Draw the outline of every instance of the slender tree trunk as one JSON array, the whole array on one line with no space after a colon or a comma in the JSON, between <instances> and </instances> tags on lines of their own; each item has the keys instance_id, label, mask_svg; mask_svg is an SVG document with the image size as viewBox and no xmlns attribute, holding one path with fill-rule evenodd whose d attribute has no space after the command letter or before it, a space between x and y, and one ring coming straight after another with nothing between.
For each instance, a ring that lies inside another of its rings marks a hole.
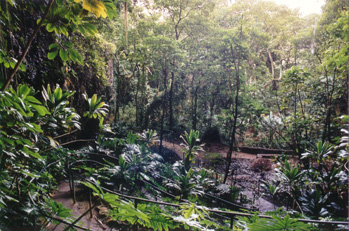
<instances>
[{"instance_id":1,"label":"slender tree trunk","mask_svg":"<svg viewBox=\"0 0 349 231\"><path fill-rule=\"evenodd\" d=\"M179 37L178 24L176 24L175 27L175 37L178 42Z\"/></svg>"},{"instance_id":2,"label":"slender tree trunk","mask_svg":"<svg viewBox=\"0 0 349 231\"><path fill-rule=\"evenodd\" d=\"M129 2L125 1L124 6L125 14L124 12L125 28L125 42L126 48L127 50L128 44L128 3Z\"/></svg>"},{"instance_id":3,"label":"slender tree trunk","mask_svg":"<svg viewBox=\"0 0 349 231\"><path fill-rule=\"evenodd\" d=\"M273 90L277 90L275 75L275 71L273 58L271 52L269 48L268 49L268 54L271 64L272 80L272 88Z\"/></svg>"},{"instance_id":4,"label":"slender tree trunk","mask_svg":"<svg viewBox=\"0 0 349 231\"><path fill-rule=\"evenodd\" d=\"M196 122L194 122L195 118L194 117L194 96L195 98L194 93L194 87L195 77L195 73L193 73L193 75L191 83L191 111L192 125L192 129L195 130L197 129L194 129L194 123L195 125L196 127Z\"/></svg>"},{"instance_id":5,"label":"slender tree trunk","mask_svg":"<svg viewBox=\"0 0 349 231\"><path fill-rule=\"evenodd\" d=\"M302 114L303 119L305 122L306 118L305 115L305 111L301 96L300 90L298 88L298 95L300 103ZM305 131L305 139L308 140L309 140L308 134L308 130L306 128Z\"/></svg>"},{"instance_id":6,"label":"slender tree trunk","mask_svg":"<svg viewBox=\"0 0 349 231\"><path fill-rule=\"evenodd\" d=\"M141 82L141 78L140 69L138 62L136 63L134 70L134 75L138 77L137 80L136 88L135 101L135 110L136 108L135 117L136 117L135 119L136 127L138 127L140 123L139 122L139 112L138 95ZM134 39L133 47L134 51L134 54L137 55L136 46L136 40Z\"/></svg>"},{"instance_id":7,"label":"slender tree trunk","mask_svg":"<svg viewBox=\"0 0 349 231\"><path fill-rule=\"evenodd\" d=\"M162 102L162 113L161 118L160 135L160 142L159 153L162 153L163 134L164 130L164 119L166 111L166 107L167 83L167 68L166 60L164 66L163 70L164 80L163 84L164 88L164 94Z\"/></svg>"},{"instance_id":8,"label":"slender tree trunk","mask_svg":"<svg viewBox=\"0 0 349 231\"><path fill-rule=\"evenodd\" d=\"M193 130L197 130L197 108L198 94L197 94L199 87L197 86L195 90L195 94L194 109L194 117Z\"/></svg>"},{"instance_id":9,"label":"slender tree trunk","mask_svg":"<svg viewBox=\"0 0 349 231\"><path fill-rule=\"evenodd\" d=\"M194 110L193 115L193 130L197 130L197 108L198 94L198 90L200 85L200 81L199 84L199 85L195 87L194 98L194 103L193 107L194 105L193 112Z\"/></svg>"},{"instance_id":10,"label":"slender tree trunk","mask_svg":"<svg viewBox=\"0 0 349 231\"><path fill-rule=\"evenodd\" d=\"M322 138L322 142L325 142L326 139L330 141L331 141L331 112L332 106L331 108L332 102L332 97L333 97L336 73L336 69L334 69L334 71L331 89L330 91L330 84L329 82L327 70L326 71L326 116L324 124L324 129Z\"/></svg>"},{"instance_id":11,"label":"slender tree trunk","mask_svg":"<svg viewBox=\"0 0 349 231\"><path fill-rule=\"evenodd\" d=\"M146 84L145 68L145 64L143 62L142 67L142 82L141 87L142 85L141 92L141 106L142 104L141 108L140 115L139 121L140 119L140 123L143 129L145 128L144 121L143 123L144 117L145 103L144 94L145 96Z\"/></svg>"},{"instance_id":12,"label":"slender tree trunk","mask_svg":"<svg viewBox=\"0 0 349 231\"><path fill-rule=\"evenodd\" d=\"M193 77L191 82L192 92L191 100L192 112L192 130L197 130L197 106L198 90L200 85L200 81L199 84L196 86L194 86L195 80L195 74L193 74Z\"/></svg>"},{"instance_id":13,"label":"slender tree trunk","mask_svg":"<svg viewBox=\"0 0 349 231\"><path fill-rule=\"evenodd\" d=\"M209 121L208 126L211 130L212 126L213 114L213 110L215 103L215 95L213 95L212 99L209 106L210 106L210 117Z\"/></svg>"},{"instance_id":14,"label":"slender tree trunk","mask_svg":"<svg viewBox=\"0 0 349 231\"><path fill-rule=\"evenodd\" d=\"M268 51L267 49L268 53L269 59L271 63L271 66L272 80L276 79L275 78L275 74L274 63L272 55L270 50L268 47Z\"/></svg>"},{"instance_id":15,"label":"slender tree trunk","mask_svg":"<svg viewBox=\"0 0 349 231\"><path fill-rule=\"evenodd\" d=\"M298 132L297 119L298 121L297 114L297 94L298 84L296 81L296 84L294 94L294 125L293 123L294 129L294 141L295 149L296 149L298 154L300 154L300 148L298 144L299 144L298 139L299 136L298 135L299 130Z\"/></svg>"},{"instance_id":16,"label":"slender tree trunk","mask_svg":"<svg viewBox=\"0 0 349 231\"><path fill-rule=\"evenodd\" d=\"M326 84L326 116L324 121L324 125L322 138L322 142L325 142L327 134L328 134L327 127L328 129L327 124L329 116L330 107L329 90L329 86L328 73L326 69L325 68L325 73L326 81L325 86Z\"/></svg>"},{"instance_id":17,"label":"slender tree trunk","mask_svg":"<svg viewBox=\"0 0 349 231\"><path fill-rule=\"evenodd\" d=\"M113 90L115 95L114 98L113 110L114 114L114 122L117 122L117 106L118 88L118 60L115 54L114 56L113 63L114 61L113 70L113 78L114 76L113 86L114 90Z\"/></svg>"},{"instance_id":18,"label":"slender tree trunk","mask_svg":"<svg viewBox=\"0 0 349 231\"><path fill-rule=\"evenodd\" d=\"M240 88L240 76L239 71L240 73L240 67L241 51L239 48L237 55L237 61L236 63L236 58L234 58L234 51L231 44L231 52L234 59L235 71L236 88L235 97L235 106L233 114L233 119L232 132L231 132L229 148L227 155L227 164L224 177L223 183L226 183L227 178L229 174L231 162L232 162L232 154L234 146L235 145L237 146L235 141L236 131L237 127L236 127L238 115L239 94ZM241 23L239 39L241 42L242 38L242 25Z\"/></svg>"},{"instance_id":19,"label":"slender tree trunk","mask_svg":"<svg viewBox=\"0 0 349 231\"><path fill-rule=\"evenodd\" d=\"M236 73L236 87L235 102L235 106L234 110L233 119L232 132L231 132L229 148L227 155L227 166L225 172L224 180L223 183L226 183L227 178L229 174L230 167L232 160L232 154L234 146L235 145L236 145L235 139L236 133L236 126L238 114L238 103L239 97L240 83L239 72L239 68L237 68ZM238 60L238 65L239 67L240 60Z\"/></svg>"},{"instance_id":20,"label":"slender tree trunk","mask_svg":"<svg viewBox=\"0 0 349 231\"><path fill-rule=\"evenodd\" d=\"M175 77L174 71L171 71L171 78L169 94L169 129L172 130L174 125L173 106L173 95L174 79L174 75Z\"/></svg>"},{"instance_id":21,"label":"slender tree trunk","mask_svg":"<svg viewBox=\"0 0 349 231\"><path fill-rule=\"evenodd\" d=\"M115 111L116 115L115 116L118 121L120 118L120 112L121 96L121 90L122 78L120 74L120 63L118 59L117 68L117 80L116 82L117 86L116 93L117 91L116 102L116 106Z\"/></svg>"},{"instance_id":22,"label":"slender tree trunk","mask_svg":"<svg viewBox=\"0 0 349 231\"><path fill-rule=\"evenodd\" d=\"M136 127L138 127L139 123L139 115L138 117L139 112L138 97L139 90L141 82L141 76L139 72L138 70L137 75L138 76L136 88L135 101L136 117Z\"/></svg>"}]
</instances>

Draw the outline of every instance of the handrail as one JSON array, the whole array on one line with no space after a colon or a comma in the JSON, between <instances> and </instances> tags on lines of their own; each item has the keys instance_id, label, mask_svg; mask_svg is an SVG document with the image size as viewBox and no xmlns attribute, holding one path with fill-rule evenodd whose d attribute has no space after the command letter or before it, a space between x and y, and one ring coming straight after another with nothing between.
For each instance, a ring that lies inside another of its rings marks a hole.
<instances>
[{"instance_id":1,"label":"handrail","mask_svg":"<svg viewBox=\"0 0 349 231\"><path fill-rule=\"evenodd\" d=\"M247 208L242 206L229 201L223 199L215 196L209 193L205 193L205 195L219 200L223 202L242 209L251 210Z\"/></svg>"},{"instance_id":2,"label":"handrail","mask_svg":"<svg viewBox=\"0 0 349 231\"><path fill-rule=\"evenodd\" d=\"M213 195L208 193L204 193L204 196L207 196L215 198L215 199L220 200L220 201L231 205L245 210L250 210L250 211L254 209L251 209L237 204L223 199L219 197L217 197ZM167 177L160 176L160 177L169 181L173 181L171 182L177 183L171 179L165 178Z\"/></svg>"},{"instance_id":3,"label":"handrail","mask_svg":"<svg viewBox=\"0 0 349 231\"><path fill-rule=\"evenodd\" d=\"M156 190L173 198L176 198L176 196L163 190L149 182L145 180L139 179L138 180L142 181L142 182L147 184L154 188Z\"/></svg>"},{"instance_id":4,"label":"handrail","mask_svg":"<svg viewBox=\"0 0 349 231\"><path fill-rule=\"evenodd\" d=\"M84 227L78 226L80 225L73 224L69 222L65 221L65 220L60 218L47 215L43 214L40 214L43 216L47 218L51 218L49 219L55 220L59 222L70 226L75 227L82 230L86 230L87 231L91 229L89 229Z\"/></svg>"},{"instance_id":5,"label":"handrail","mask_svg":"<svg viewBox=\"0 0 349 231\"><path fill-rule=\"evenodd\" d=\"M109 193L111 193L122 197L139 201L147 202L151 203L158 204L166 205L174 207L179 207L182 205L165 202L155 201L147 199L131 196L126 195L119 193L117 193L102 186L98 185L98 187ZM244 213L240 212L229 211L225 211L213 209L207 209L207 211L211 212L224 214L228 215L232 217L239 216L254 216L255 214ZM298 221L309 223L326 224L347 225L348 225L348 222L336 221L324 221L318 220L302 219L298 219ZM79 177L88 182L92 184L95 184L95 182L89 180L79 174L77 174ZM273 219L271 216L263 215L256 215L261 218Z\"/></svg>"},{"instance_id":6,"label":"handrail","mask_svg":"<svg viewBox=\"0 0 349 231\"><path fill-rule=\"evenodd\" d=\"M73 162L69 165L70 170L71 168L71 166L78 163L89 162L96 163L101 165L105 164L98 161L92 160L78 160Z\"/></svg>"},{"instance_id":7,"label":"handrail","mask_svg":"<svg viewBox=\"0 0 349 231\"><path fill-rule=\"evenodd\" d=\"M251 209L237 204L223 199L207 193L204 193L204 196L208 196L216 199L233 206L238 208L247 210L251 211ZM150 183L150 182L140 179L138 179L149 185L155 189L171 197L175 198L176 196L173 195L165 191L164 191ZM85 162L83 161L94 162L103 165L104 163L99 162L91 160L79 160L70 164L70 166L75 164L79 162ZM172 181L173 180L169 179L170 180Z\"/></svg>"},{"instance_id":8,"label":"handrail","mask_svg":"<svg viewBox=\"0 0 349 231\"><path fill-rule=\"evenodd\" d=\"M118 161L120 159L118 158L113 156L100 153L89 152L87 153L85 152L81 152L81 154L88 155L92 155L101 156L107 158L113 159Z\"/></svg>"}]
</instances>

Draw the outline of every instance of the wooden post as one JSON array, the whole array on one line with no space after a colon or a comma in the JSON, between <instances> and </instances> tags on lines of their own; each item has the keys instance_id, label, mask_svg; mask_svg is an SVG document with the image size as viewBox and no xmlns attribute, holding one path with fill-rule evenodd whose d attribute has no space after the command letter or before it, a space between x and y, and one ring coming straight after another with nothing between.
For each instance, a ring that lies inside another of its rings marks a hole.
<instances>
[{"instance_id":1,"label":"wooden post","mask_svg":"<svg viewBox=\"0 0 349 231\"><path fill-rule=\"evenodd\" d=\"M90 213L90 217L91 219L93 215L92 212L92 192L90 187L89 190L89 207Z\"/></svg>"},{"instance_id":2,"label":"wooden post","mask_svg":"<svg viewBox=\"0 0 349 231\"><path fill-rule=\"evenodd\" d=\"M230 223L230 228L233 229L234 224L234 220L235 216L231 216Z\"/></svg>"},{"instance_id":3,"label":"wooden post","mask_svg":"<svg viewBox=\"0 0 349 231\"><path fill-rule=\"evenodd\" d=\"M71 176L72 174L72 187L73 195L73 199L74 205L76 203L76 199L75 188L74 177L74 173L72 172Z\"/></svg>"}]
</instances>

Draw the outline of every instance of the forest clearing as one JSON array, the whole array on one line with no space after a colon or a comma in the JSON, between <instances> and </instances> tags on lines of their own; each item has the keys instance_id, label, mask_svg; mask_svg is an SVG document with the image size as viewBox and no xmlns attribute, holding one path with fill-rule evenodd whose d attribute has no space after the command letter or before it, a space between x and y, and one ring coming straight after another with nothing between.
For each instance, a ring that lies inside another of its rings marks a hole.
<instances>
[{"instance_id":1,"label":"forest clearing","mask_svg":"<svg viewBox=\"0 0 349 231\"><path fill-rule=\"evenodd\" d=\"M249 230L253 231L282 230L348 230L349 140L349 4L348 0L325 0L320 13L306 13L272 1L252 0L0 0L0 231L133 230Z\"/></svg>"}]
</instances>

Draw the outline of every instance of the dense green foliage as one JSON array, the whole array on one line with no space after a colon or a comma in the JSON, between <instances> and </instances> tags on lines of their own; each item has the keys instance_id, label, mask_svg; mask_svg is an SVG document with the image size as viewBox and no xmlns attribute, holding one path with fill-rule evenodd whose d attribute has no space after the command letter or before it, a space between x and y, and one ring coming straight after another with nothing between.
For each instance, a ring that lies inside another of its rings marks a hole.
<instances>
[{"instance_id":1,"label":"dense green foliage","mask_svg":"<svg viewBox=\"0 0 349 231\"><path fill-rule=\"evenodd\" d=\"M298 162L283 156L274 162L279 179L262 182L263 191L286 207L300 213L280 211L273 214L272 219L240 218L235 228L258 230L268 229L305 230L311 227L296 220L302 216L317 219L343 219L347 214L346 206L348 198L348 88L349 12L347 0L327 0L320 15L301 16L298 11L268 1L237 0L233 3L221 0L156 0L152 1L104 0L51 0L41 1L5 0L0 2L0 129L0 229L19 225L36 230L45 229L48 224L55 222L52 217L73 221L70 211L50 198L59 181L68 177L70 163L79 160L82 164L73 167L90 180L82 190L94 190L96 203L107 204L112 225L134 229L141 227L158 230L182 229L223 230L229 229L229 219L217 216L204 206L220 206L224 204L208 198L208 194L245 205L247 201L240 194L241 188L225 184L231 172L232 152L237 145L291 150ZM199 168L195 159L202 146L199 139L230 145L226 160L214 154L206 155L211 170ZM178 208L142 203L134 203L104 190L113 190L139 197L149 197L182 205ZM183 143L183 162L169 157L163 145L164 139L175 139L181 136ZM99 167L83 164L91 151L98 154L107 154L116 159L100 160ZM220 181L221 169L222 165L225 170L224 180ZM81 149L81 145L87 142L92 147ZM240 207L226 206L234 211Z\"/></svg>"}]
</instances>

